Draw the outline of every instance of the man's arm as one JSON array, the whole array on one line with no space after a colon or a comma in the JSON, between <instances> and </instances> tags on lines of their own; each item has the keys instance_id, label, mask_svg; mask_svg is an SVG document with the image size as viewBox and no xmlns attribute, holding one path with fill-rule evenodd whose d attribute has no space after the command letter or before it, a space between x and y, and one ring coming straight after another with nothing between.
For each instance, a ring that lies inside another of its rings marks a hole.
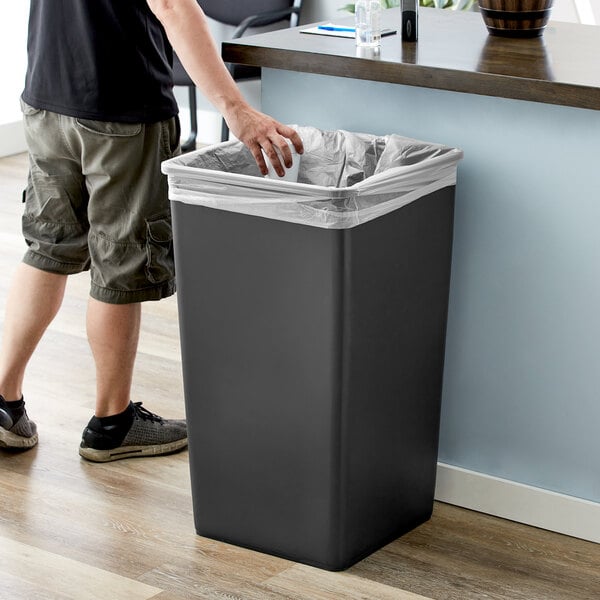
<instances>
[{"instance_id":1,"label":"man's arm","mask_svg":"<svg viewBox=\"0 0 600 600\"><path fill-rule=\"evenodd\" d=\"M224 117L232 133L250 149L263 175L268 172L261 151L263 149L279 175L283 175L283 169L274 147L279 148L288 167L292 164L291 153L285 139L289 137L298 152L302 152L302 141L295 130L254 109L246 102L222 60L211 35L205 15L196 0L147 0L149 7L162 24L173 47L187 72L200 90Z\"/></svg>"}]
</instances>

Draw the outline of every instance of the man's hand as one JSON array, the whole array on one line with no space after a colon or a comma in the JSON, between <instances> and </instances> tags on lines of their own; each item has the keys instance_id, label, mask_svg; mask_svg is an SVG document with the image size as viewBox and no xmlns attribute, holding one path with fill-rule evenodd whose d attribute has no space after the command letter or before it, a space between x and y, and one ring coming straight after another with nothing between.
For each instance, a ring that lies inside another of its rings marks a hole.
<instances>
[{"instance_id":1,"label":"man's hand","mask_svg":"<svg viewBox=\"0 0 600 600\"><path fill-rule=\"evenodd\" d=\"M284 166L288 168L292 166L292 154L286 139L291 140L297 152L302 155L303 149L302 140L295 130L254 109L246 103L234 106L225 114L225 118L232 133L249 148L263 175L267 174L267 167L261 149L262 149L272 164L278 176L284 176ZM283 160L283 165L276 150L278 148Z\"/></svg>"}]
</instances>

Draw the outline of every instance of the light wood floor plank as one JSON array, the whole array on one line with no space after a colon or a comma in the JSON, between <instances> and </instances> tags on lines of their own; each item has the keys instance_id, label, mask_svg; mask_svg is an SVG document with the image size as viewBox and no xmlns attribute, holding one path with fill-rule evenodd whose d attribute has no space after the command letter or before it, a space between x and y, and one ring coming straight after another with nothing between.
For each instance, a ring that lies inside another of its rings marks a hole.
<instances>
[{"instance_id":1,"label":"light wood floor plank","mask_svg":"<svg viewBox=\"0 0 600 600\"><path fill-rule=\"evenodd\" d=\"M21 580L24 586L32 585L43 590L47 597L74 600L107 600L148 600L162 591L158 588L111 573L65 557L38 549L30 545L26 545L10 539L0 538L0 574L4 582L4 575L10 575L17 592L15 580Z\"/></svg>"},{"instance_id":2,"label":"light wood floor plank","mask_svg":"<svg viewBox=\"0 0 600 600\"><path fill-rule=\"evenodd\" d=\"M183 561L179 562L171 561L163 564L144 575L141 580L164 589L173 594L195 600L199 598L238 600L280 600L293 598L300 600L305 598L303 590L296 590L293 594L281 593L266 586L264 582L279 573L286 570L287 565L292 564L287 561L245 550L240 554L235 553L229 556L204 556L201 560ZM221 545L221 550L227 547L226 543Z\"/></svg>"},{"instance_id":3,"label":"light wood floor plank","mask_svg":"<svg viewBox=\"0 0 600 600\"><path fill-rule=\"evenodd\" d=\"M0 451L0 600L86 600L98 597L107 600L150 598L154 600L417 600L600 600L600 546L436 502L432 520L342 573L330 573L195 535L187 452L165 457L94 465L81 460L77 453L83 427L92 414L94 402L94 366L85 335L85 313L90 284L87 274L70 277L62 310L47 332L29 366L25 391L29 415L37 422L40 436L39 447L24 453ZM164 417L183 418L184 410L176 296L165 301L144 304L140 349L133 386L133 398ZM10 277L26 248L20 236L21 193L26 181L26 159L23 155L0 160L0 329ZM99 593L102 580L118 591Z\"/></svg>"},{"instance_id":4,"label":"light wood floor plank","mask_svg":"<svg viewBox=\"0 0 600 600\"><path fill-rule=\"evenodd\" d=\"M297 597L298 590L302 590L302 599L311 600L337 600L341 598L345 600L429 600L423 596L388 585L368 580L354 575L351 571L343 572L329 572L303 565L295 565L295 566L268 580L264 585L271 590Z\"/></svg>"}]
</instances>

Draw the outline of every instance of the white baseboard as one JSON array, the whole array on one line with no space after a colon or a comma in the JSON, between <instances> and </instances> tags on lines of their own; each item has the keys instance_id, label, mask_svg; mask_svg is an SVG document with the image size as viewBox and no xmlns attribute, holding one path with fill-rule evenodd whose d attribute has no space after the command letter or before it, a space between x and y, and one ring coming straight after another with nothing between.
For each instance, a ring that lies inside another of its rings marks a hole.
<instances>
[{"instance_id":1,"label":"white baseboard","mask_svg":"<svg viewBox=\"0 0 600 600\"><path fill-rule=\"evenodd\" d=\"M435 498L440 501L541 528L594 542L600 543L600 504L472 471L438 462Z\"/></svg>"},{"instance_id":2,"label":"white baseboard","mask_svg":"<svg viewBox=\"0 0 600 600\"><path fill-rule=\"evenodd\" d=\"M17 121L15 122L0 124L0 157L7 156L24 152L27 150L22 121Z\"/></svg>"}]
</instances>

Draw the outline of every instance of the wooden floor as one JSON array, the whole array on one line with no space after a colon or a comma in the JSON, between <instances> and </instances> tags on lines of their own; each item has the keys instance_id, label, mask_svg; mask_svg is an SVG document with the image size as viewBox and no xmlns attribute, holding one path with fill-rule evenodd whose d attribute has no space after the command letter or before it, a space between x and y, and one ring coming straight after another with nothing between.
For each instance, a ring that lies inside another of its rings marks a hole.
<instances>
[{"instance_id":1,"label":"wooden floor","mask_svg":"<svg viewBox=\"0 0 600 600\"><path fill-rule=\"evenodd\" d=\"M193 526L187 452L162 458L127 460L105 465L87 463L79 458L77 448L83 426L92 414L94 383L91 356L83 332L88 283L86 274L70 279L63 309L49 330L31 364L25 390L29 413L39 426L39 447L24 453L0 452L0 599L5 600L93 600L267 599L324 600L336 599L387 600L475 600L596 600L600 598L600 545L594 544L437 503L432 520L342 573L331 573L196 536ZM143 400L151 410L170 417L184 416L176 307L176 298L145 305L142 337L134 389L134 400ZM25 248L20 235L21 191L25 184L26 160L20 156L0 159L0 322L3 318L9 279Z\"/></svg>"}]
</instances>

